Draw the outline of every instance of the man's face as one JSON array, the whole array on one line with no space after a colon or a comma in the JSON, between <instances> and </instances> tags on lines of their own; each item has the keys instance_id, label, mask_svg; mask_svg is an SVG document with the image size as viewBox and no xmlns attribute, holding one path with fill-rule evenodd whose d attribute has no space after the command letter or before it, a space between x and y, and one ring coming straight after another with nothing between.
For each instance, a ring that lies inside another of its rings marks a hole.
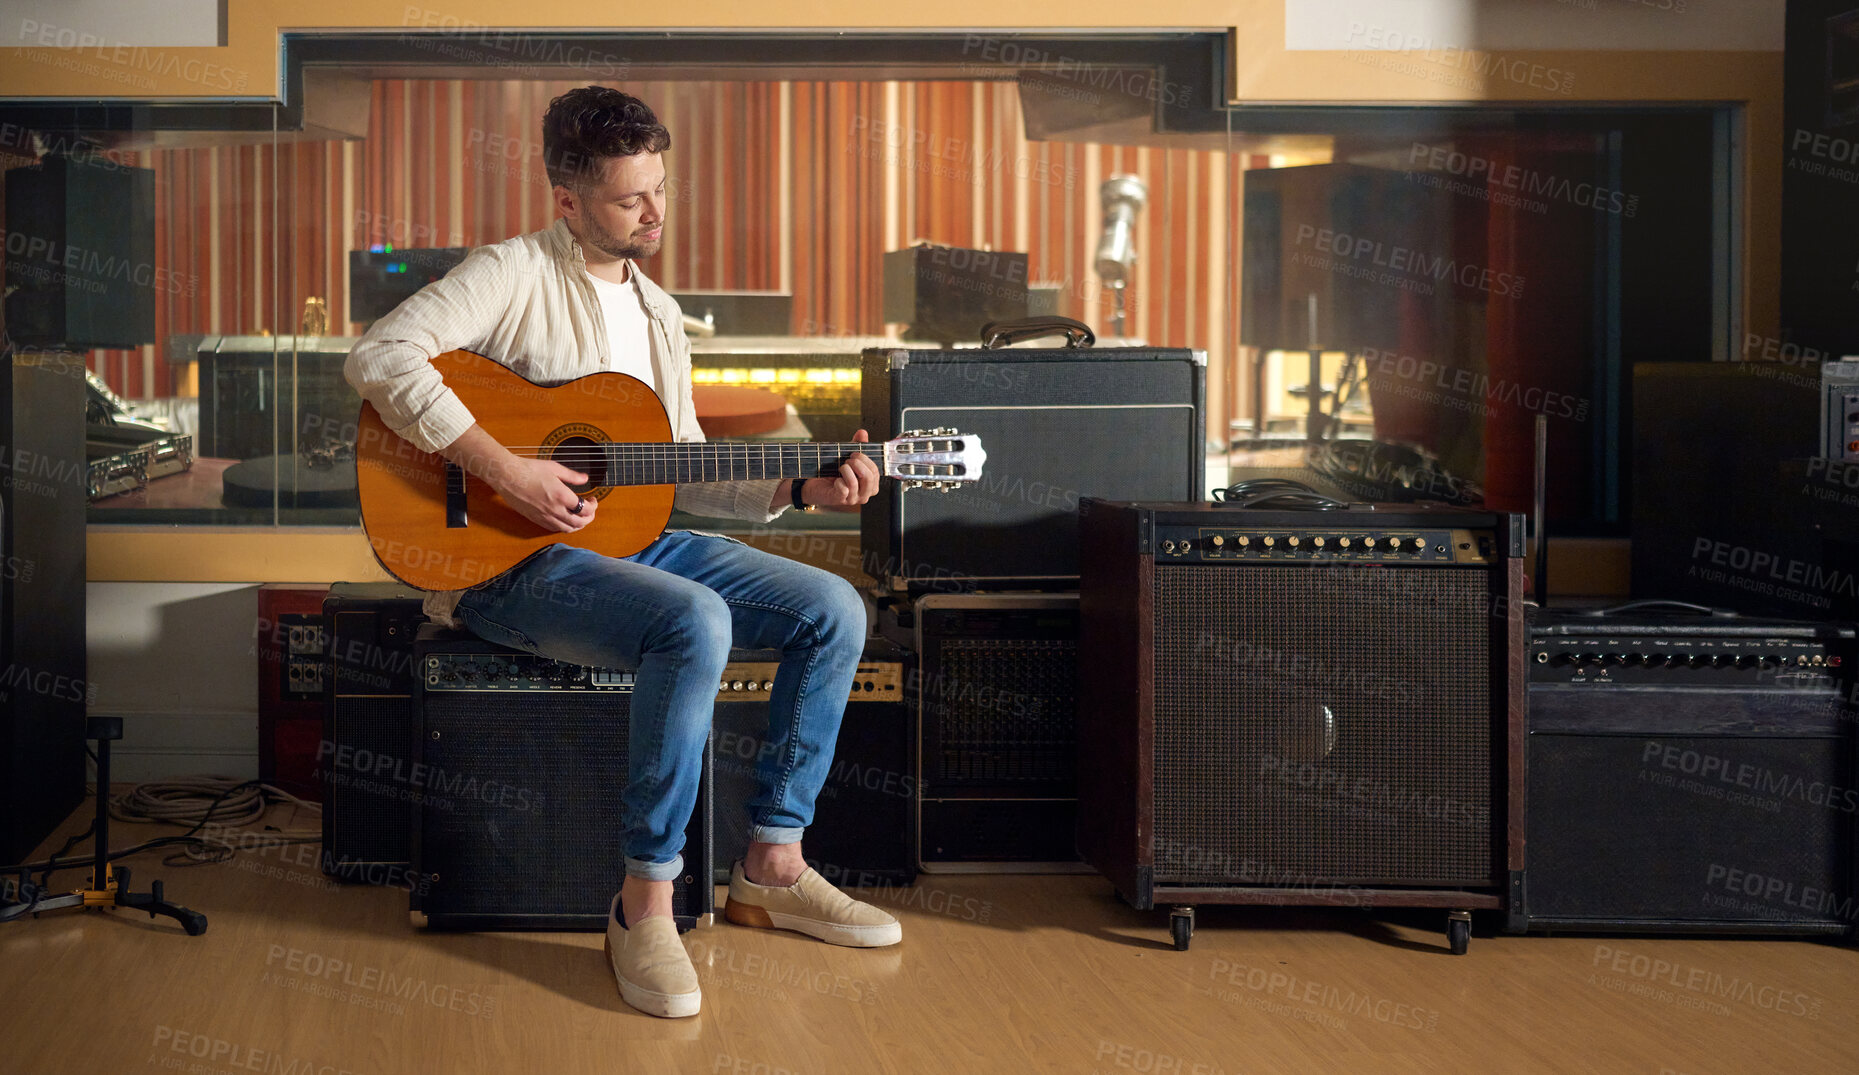
<instances>
[{"instance_id":1,"label":"man's face","mask_svg":"<svg viewBox=\"0 0 1859 1075\"><path fill-rule=\"evenodd\" d=\"M642 153L627 157L608 158L600 177L590 178L579 193L559 186L555 190L557 202L582 242L613 258L645 258L657 253L661 245L665 206L666 173L660 153Z\"/></svg>"}]
</instances>

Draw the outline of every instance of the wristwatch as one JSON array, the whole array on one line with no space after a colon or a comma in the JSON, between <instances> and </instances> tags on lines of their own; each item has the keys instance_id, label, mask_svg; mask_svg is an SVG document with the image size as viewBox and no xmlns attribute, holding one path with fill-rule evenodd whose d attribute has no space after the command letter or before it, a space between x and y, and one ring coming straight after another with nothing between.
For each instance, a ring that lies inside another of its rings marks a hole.
<instances>
[{"instance_id":1,"label":"wristwatch","mask_svg":"<svg viewBox=\"0 0 1859 1075\"><path fill-rule=\"evenodd\" d=\"M811 512L815 510L815 506L804 502L802 496L805 483L808 479L804 478L794 478L791 483L792 506L796 509L803 512Z\"/></svg>"}]
</instances>

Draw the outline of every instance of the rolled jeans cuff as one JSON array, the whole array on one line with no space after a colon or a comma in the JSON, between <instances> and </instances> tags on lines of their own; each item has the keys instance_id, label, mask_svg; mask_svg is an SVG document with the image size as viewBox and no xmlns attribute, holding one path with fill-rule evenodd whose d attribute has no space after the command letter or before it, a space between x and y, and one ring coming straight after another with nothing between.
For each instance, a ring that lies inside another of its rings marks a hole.
<instances>
[{"instance_id":1,"label":"rolled jeans cuff","mask_svg":"<svg viewBox=\"0 0 1859 1075\"><path fill-rule=\"evenodd\" d=\"M778 845L795 844L802 840L804 829L797 827L776 827L757 825L751 827L749 834L750 841Z\"/></svg>"},{"instance_id":2,"label":"rolled jeans cuff","mask_svg":"<svg viewBox=\"0 0 1859 1075\"><path fill-rule=\"evenodd\" d=\"M625 861L626 876L652 881L672 881L678 879L683 873L684 864L682 855L678 855L671 862L655 863L629 857Z\"/></svg>"}]
</instances>

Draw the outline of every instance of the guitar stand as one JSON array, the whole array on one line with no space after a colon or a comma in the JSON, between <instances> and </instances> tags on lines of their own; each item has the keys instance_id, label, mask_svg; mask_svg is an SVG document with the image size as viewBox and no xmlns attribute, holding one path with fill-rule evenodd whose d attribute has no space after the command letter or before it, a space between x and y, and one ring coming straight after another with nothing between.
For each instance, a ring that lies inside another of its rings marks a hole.
<instances>
[{"instance_id":1,"label":"guitar stand","mask_svg":"<svg viewBox=\"0 0 1859 1075\"><path fill-rule=\"evenodd\" d=\"M97 741L97 783L94 864L90 887L52 896L44 896L30 881L30 869L19 869L17 902L0 905L0 924L44 911L73 907L113 909L126 908L146 911L152 918L159 914L175 918L190 937L205 933L208 924L205 915L166 901L161 880L153 881L147 894L131 892L131 869L114 870L109 862L108 815L108 793L110 778L110 742L122 736L120 717L87 717L86 737Z\"/></svg>"}]
</instances>

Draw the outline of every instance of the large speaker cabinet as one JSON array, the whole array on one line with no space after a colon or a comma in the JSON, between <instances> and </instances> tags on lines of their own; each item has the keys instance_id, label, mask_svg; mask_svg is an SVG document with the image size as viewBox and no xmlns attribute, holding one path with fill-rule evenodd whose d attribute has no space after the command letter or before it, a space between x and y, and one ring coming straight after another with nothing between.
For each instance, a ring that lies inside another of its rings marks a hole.
<instances>
[{"instance_id":1,"label":"large speaker cabinet","mask_svg":"<svg viewBox=\"0 0 1859 1075\"><path fill-rule=\"evenodd\" d=\"M322 735L315 748L316 772L323 784L324 871L334 878L367 883L400 884L406 881L410 864L414 805L423 791L408 763L414 752L414 642L423 620L423 592L395 583L334 583L323 600L319 629L327 639Z\"/></svg>"},{"instance_id":2,"label":"large speaker cabinet","mask_svg":"<svg viewBox=\"0 0 1859 1075\"><path fill-rule=\"evenodd\" d=\"M1203 495L1205 352L1154 348L1009 349L988 351L873 349L864 351L861 382L864 422L874 441L919 428L951 427L980 437L987 457L981 480L953 490L905 490L886 482L862 511L862 541L867 573L903 590L1038 588L1073 589L1078 573L1077 508L1080 498L1193 499Z\"/></svg>"},{"instance_id":3,"label":"large speaker cabinet","mask_svg":"<svg viewBox=\"0 0 1859 1075\"><path fill-rule=\"evenodd\" d=\"M437 928L476 930L605 929L611 898L624 879L625 810L621 795L627 781L633 673L565 664L428 625L421 630L415 647L417 775L421 793L414 814L412 913L416 924ZM714 912L711 757L705 750L697 804L685 832L684 873L674 881L673 908L680 929L709 921Z\"/></svg>"},{"instance_id":4,"label":"large speaker cabinet","mask_svg":"<svg viewBox=\"0 0 1859 1075\"><path fill-rule=\"evenodd\" d=\"M5 208L7 225L5 307L7 332L16 345L74 349L134 347L155 341L155 298L181 294L192 282L157 265L154 247L154 171L96 158L49 157L36 166L11 169L5 173Z\"/></svg>"},{"instance_id":5,"label":"large speaker cabinet","mask_svg":"<svg viewBox=\"0 0 1859 1075\"><path fill-rule=\"evenodd\" d=\"M1538 612L1531 619L1527 728L1527 855L1524 872L1514 878L1507 919L1509 929L1750 934L1851 934L1855 924L1855 742L1850 696L1855 648L1851 625L1691 614L1673 609L1629 608L1610 613Z\"/></svg>"},{"instance_id":6,"label":"large speaker cabinet","mask_svg":"<svg viewBox=\"0 0 1859 1075\"><path fill-rule=\"evenodd\" d=\"M1078 595L1071 593L925 594L911 608L919 667L911 698L922 719L917 782L922 866L929 872L1070 872L1082 870L1076 849L1077 783L1076 693L1078 680Z\"/></svg>"},{"instance_id":7,"label":"large speaker cabinet","mask_svg":"<svg viewBox=\"0 0 1859 1075\"><path fill-rule=\"evenodd\" d=\"M837 885L908 884L916 877L915 720L906 701L910 656L894 643L874 638L868 641L848 698L832 762L804 839L805 856L821 875ZM750 816L744 806L757 790L756 769L774 749L768 739L769 699L782 654L767 650L734 650L719 687L712 738L716 812L713 864L716 883L727 883L732 864L743 857L749 845Z\"/></svg>"},{"instance_id":8,"label":"large speaker cabinet","mask_svg":"<svg viewBox=\"0 0 1859 1075\"><path fill-rule=\"evenodd\" d=\"M0 647L0 841L0 865L22 861L83 802L85 778L84 718L92 689L86 677L85 558L86 466L83 415L85 392L83 356L70 354L15 354L0 369Z\"/></svg>"},{"instance_id":9,"label":"large speaker cabinet","mask_svg":"<svg viewBox=\"0 0 1859 1075\"><path fill-rule=\"evenodd\" d=\"M1470 911L1503 907L1508 860L1523 850L1510 832L1522 728L1522 528L1520 516L1401 506L1319 512L1234 509L1215 504L1120 504L1089 500L1082 507L1078 849L1138 909L1172 904L1175 945L1187 947L1194 903L1444 907L1454 951L1469 943Z\"/></svg>"}]
</instances>

